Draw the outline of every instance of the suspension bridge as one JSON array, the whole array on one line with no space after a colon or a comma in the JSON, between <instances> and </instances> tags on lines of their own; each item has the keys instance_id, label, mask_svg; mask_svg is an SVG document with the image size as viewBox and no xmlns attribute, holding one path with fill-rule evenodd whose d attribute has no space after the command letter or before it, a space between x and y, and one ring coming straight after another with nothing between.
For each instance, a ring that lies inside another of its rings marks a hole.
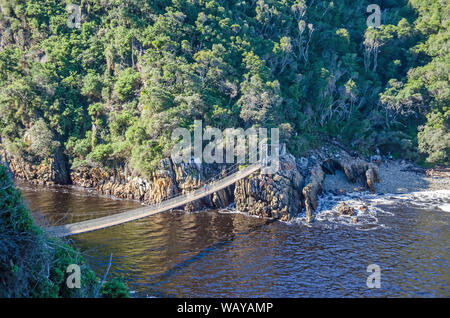
<instances>
[{"instance_id":1,"label":"suspension bridge","mask_svg":"<svg viewBox=\"0 0 450 318\"><path fill-rule=\"evenodd\" d=\"M265 166L261 161L250 165L240 170L235 166L234 170L229 171L223 175L219 175L221 178L217 180L213 178L213 181L206 183L206 187L203 186L193 191L184 194L180 194L156 204L111 215L70 224L49 227L45 230L50 234L57 237L64 237L89 232L106 228L144 218L152 215L170 210L187 204L193 201L203 198L229 186L242 179L259 170Z\"/></svg>"}]
</instances>

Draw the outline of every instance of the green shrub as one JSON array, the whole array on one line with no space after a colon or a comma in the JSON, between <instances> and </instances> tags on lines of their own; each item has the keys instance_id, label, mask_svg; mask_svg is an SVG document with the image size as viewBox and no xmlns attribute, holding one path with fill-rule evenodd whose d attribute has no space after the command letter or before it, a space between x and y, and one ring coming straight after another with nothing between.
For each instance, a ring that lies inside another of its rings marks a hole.
<instances>
[{"instance_id":1,"label":"green shrub","mask_svg":"<svg viewBox=\"0 0 450 318\"><path fill-rule=\"evenodd\" d=\"M420 131L418 135L418 148L422 153L426 155L426 162L434 164L443 164L448 165L450 162L450 133L446 124L448 125L450 117L450 109L445 114L434 112L427 116L428 121L424 126L420 127Z\"/></svg>"},{"instance_id":2,"label":"green shrub","mask_svg":"<svg viewBox=\"0 0 450 318\"><path fill-rule=\"evenodd\" d=\"M113 278L112 280L104 283L101 289L101 293L104 298L128 298L130 297L128 289L124 283L123 279L119 278Z\"/></svg>"},{"instance_id":3,"label":"green shrub","mask_svg":"<svg viewBox=\"0 0 450 318\"><path fill-rule=\"evenodd\" d=\"M20 232L29 231L38 232L36 227L33 227L33 221L22 201L21 195L19 191L15 189L7 170L3 165L0 165L0 205L1 225L15 231Z\"/></svg>"},{"instance_id":4,"label":"green shrub","mask_svg":"<svg viewBox=\"0 0 450 318\"><path fill-rule=\"evenodd\" d=\"M83 85L81 89L81 93L86 96L92 99L97 100L95 99L100 99L102 94L102 81L101 76L92 72L90 72L84 77L83 81Z\"/></svg>"},{"instance_id":5,"label":"green shrub","mask_svg":"<svg viewBox=\"0 0 450 318\"><path fill-rule=\"evenodd\" d=\"M43 119L37 120L26 133L27 137L31 142L29 149L31 153L42 159L43 159L52 155L55 149L59 146L59 142L54 140L54 136L53 134L46 124Z\"/></svg>"},{"instance_id":6,"label":"green shrub","mask_svg":"<svg viewBox=\"0 0 450 318\"><path fill-rule=\"evenodd\" d=\"M126 101L132 98L139 85L140 79L140 74L131 68L127 68L120 72L114 87L115 92L117 93L118 97L121 101Z\"/></svg>"},{"instance_id":7,"label":"green shrub","mask_svg":"<svg viewBox=\"0 0 450 318\"><path fill-rule=\"evenodd\" d=\"M95 162L105 164L108 159L110 158L114 151L114 150L111 144L101 144L96 146L92 152L87 156L87 160L88 159L95 161Z\"/></svg>"},{"instance_id":8,"label":"green shrub","mask_svg":"<svg viewBox=\"0 0 450 318\"><path fill-rule=\"evenodd\" d=\"M0 297L94 297L99 287L99 280L91 269L87 265L79 251L59 239L50 237L33 223L31 216L22 201L21 194L14 186L6 168L0 164ZM105 284L102 289L105 293L104 297L128 297L128 289L122 280L114 279L109 283ZM68 289L66 282L69 274L65 271L70 264L76 264L80 266L81 272L81 288Z\"/></svg>"},{"instance_id":9,"label":"green shrub","mask_svg":"<svg viewBox=\"0 0 450 318\"><path fill-rule=\"evenodd\" d=\"M91 149L91 133L89 133L86 138L82 139L78 139L74 137L72 137L67 141L65 145L66 147L66 151L69 155L73 157L84 158L87 156Z\"/></svg>"}]
</instances>

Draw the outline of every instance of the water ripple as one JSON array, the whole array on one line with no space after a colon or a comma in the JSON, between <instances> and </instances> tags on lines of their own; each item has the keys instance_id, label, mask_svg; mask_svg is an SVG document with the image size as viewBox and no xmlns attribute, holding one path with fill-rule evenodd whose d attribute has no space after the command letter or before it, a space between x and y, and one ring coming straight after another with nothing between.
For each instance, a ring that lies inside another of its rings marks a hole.
<instances>
[{"instance_id":1,"label":"water ripple","mask_svg":"<svg viewBox=\"0 0 450 318\"><path fill-rule=\"evenodd\" d=\"M139 297L394 297L450 297L449 214L445 212L450 203L450 191L436 191L401 195L378 195L355 193L337 197L326 194L321 197L315 223L307 224L303 215L288 223L247 216L233 209L192 213L174 211L114 227L73 237L74 242L86 252L87 260L101 276L104 272L111 252L113 255L112 276L123 275L133 291L133 295ZM68 213L64 222L92 218L94 210L97 216L119 212L139 206L138 202L99 197L92 192L69 188L44 188L27 185L21 185L22 192L31 209L51 223ZM366 284L369 264L378 264L381 269L381 289L369 289ZM356 225L351 217L337 214L337 205L341 200L358 210ZM359 208L363 205L367 207L367 212Z\"/></svg>"}]
</instances>

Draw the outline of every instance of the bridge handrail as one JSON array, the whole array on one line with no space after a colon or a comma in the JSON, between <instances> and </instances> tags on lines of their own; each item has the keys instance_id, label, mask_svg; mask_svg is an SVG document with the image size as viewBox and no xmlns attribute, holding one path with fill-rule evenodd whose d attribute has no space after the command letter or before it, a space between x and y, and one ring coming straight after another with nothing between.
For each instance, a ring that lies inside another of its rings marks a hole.
<instances>
[{"instance_id":1,"label":"bridge handrail","mask_svg":"<svg viewBox=\"0 0 450 318\"><path fill-rule=\"evenodd\" d=\"M201 185L200 185L195 189L189 192L190 193L203 188L204 184L211 185L215 184L217 177L226 177L234 173L238 167L238 164L231 165L233 166L228 167L224 170L223 170L218 174L208 179ZM175 193L165 198L164 199L164 200L157 203L155 203L149 206L157 206L161 204L161 203L173 198L178 197L187 193Z\"/></svg>"},{"instance_id":2,"label":"bridge handrail","mask_svg":"<svg viewBox=\"0 0 450 318\"><path fill-rule=\"evenodd\" d=\"M208 183L206 192L208 193L214 190L216 187L226 183L228 180L233 179L235 175L237 174L241 175L247 173L245 172L254 170L255 166L251 165L232 173L226 175L222 178L220 180ZM157 207L168 205L177 201L182 198L187 198L201 194L205 194L204 185L196 189L187 193L179 194L172 197L164 200L156 204ZM156 205L151 205L145 208L149 208ZM231 175L233 178L230 178ZM256 164L259 165L259 163Z\"/></svg>"},{"instance_id":3,"label":"bridge handrail","mask_svg":"<svg viewBox=\"0 0 450 318\"><path fill-rule=\"evenodd\" d=\"M211 194L224 188L260 169L264 165L260 162L248 166L238 171L210 184L210 186L206 189L199 188L193 191L179 195L156 204L140 208L102 217L70 224L51 227L47 229L48 232L60 237L87 232L120 224L135 220L181 206Z\"/></svg>"}]
</instances>

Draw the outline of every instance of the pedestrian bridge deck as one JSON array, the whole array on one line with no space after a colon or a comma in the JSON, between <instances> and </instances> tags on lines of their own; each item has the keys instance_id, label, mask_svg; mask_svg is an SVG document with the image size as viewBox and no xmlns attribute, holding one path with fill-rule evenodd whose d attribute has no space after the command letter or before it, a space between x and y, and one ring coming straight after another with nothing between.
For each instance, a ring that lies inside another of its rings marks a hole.
<instances>
[{"instance_id":1,"label":"pedestrian bridge deck","mask_svg":"<svg viewBox=\"0 0 450 318\"><path fill-rule=\"evenodd\" d=\"M225 188L257 171L263 167L262 163L258 162L250 165L218 180L214 182L208 183L206 190L202 187L186 194L181 194L175 197L165 200L160 203L107 216L70 224L50 227L46 229L49 234L58 237L64 237L88 232L106 228L143 218L179 207L212 194L215 192Z\"/></svg>"}]
</instances>

